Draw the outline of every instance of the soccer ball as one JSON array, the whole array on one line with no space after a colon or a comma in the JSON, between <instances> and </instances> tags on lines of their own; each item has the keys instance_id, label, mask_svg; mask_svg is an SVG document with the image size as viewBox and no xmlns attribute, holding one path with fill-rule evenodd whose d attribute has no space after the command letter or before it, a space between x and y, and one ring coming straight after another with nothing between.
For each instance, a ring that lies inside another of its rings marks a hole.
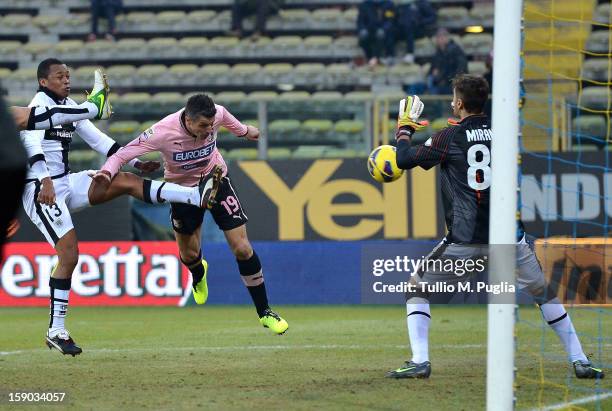
<instances>
[{"instance_id":1,"label":"soccer ball","mask_svg":"<svg viewBox=\"0 0 612 411\"><path fill-rule=\"evenodd\" d=\"M398 179L402 176L404 171L397 166L396 159L396 147L389 145L381 145L373 150L369 156L367 164L370 175L377 181L382 183L386 183L394 181Z\"/></svg>"}]
</instances>

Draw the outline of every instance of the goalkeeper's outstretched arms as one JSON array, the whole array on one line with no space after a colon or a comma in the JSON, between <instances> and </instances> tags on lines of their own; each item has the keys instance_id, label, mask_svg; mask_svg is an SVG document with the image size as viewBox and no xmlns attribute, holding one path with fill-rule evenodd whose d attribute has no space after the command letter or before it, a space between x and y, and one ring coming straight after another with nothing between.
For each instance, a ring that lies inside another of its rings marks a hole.
<instances>
[{"instance_id":1,"label":"goalkeeper's outstretched arms","mask_svg":"<svg viewBox=\"0 0 612 411\"><path fill-rule=\"evenodd\" d=\"M428 123L423 121L419 122L419 118L423 110L424 106L418 96L410 96L400 101L398 119L398 126L396 134L397 148L397 155L396 159L398 167L402 169L410 169L419 166L427 170L444 161L448 153L449 147L454 135L453 127L447 128L437 133L426 141L425 143L413 146L412 143L412 135L417 131L425 127Z\"/></svg>"}]
</instances>

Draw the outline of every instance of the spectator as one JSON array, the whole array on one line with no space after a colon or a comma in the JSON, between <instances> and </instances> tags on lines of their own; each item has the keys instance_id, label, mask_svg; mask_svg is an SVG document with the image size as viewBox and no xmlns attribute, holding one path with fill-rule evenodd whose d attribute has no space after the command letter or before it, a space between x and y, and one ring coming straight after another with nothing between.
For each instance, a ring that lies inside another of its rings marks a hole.
<instances>
[{"instance_id":1,"label":"spectator","mask_svg":"<svg viewBox=\"0 0 612 411\"><path fill-rule=\"evenodd\" d=\"M435 39L436 45L436 51L431 64L428 75L428 91L433 94L452 94L451 81L456 75L463 73L467 73L467 59L463 50L451 39L447 30L443 28L439 28L436 33Z\"/></svg>"},{"instance_id":2,"label":"spectator","mask_svg":"<svg viewBox=\"0 0 612 411\"><path fill-rule=\"evenodd\" d=\"M266 20L269 14L273 13L278 11L282 5L282 0L235 0L232 9L232 34L242 38L242 21L246 16L254 14L256 15L256 21L255 30L253 34L253 40L264 34L266 30Z\"/></svg>"},{"instance_id":3,"label":"spectator","mask_svg":"<svg viewBox=\"0 0 612 411\"><path fill-rule=\"evenodd\" d=\"M414 62L414 46L415 40L423 37L430 36L434 33L437 19L437 10L430 4L429 0L413 0L415 2L398 5L398 12L397 24L398 36L398 40L406 40L406 54L403 61L410 64Z\"/></svg>"},{"instance_id":4,"label":"spectator","mask_svg":"<svg viewBox=\"0 0 612 411\"><path fill-rule=\"evenodd\" d=\"M121 0L91 0L91 16L92 30L88 37L88 41L95 41L99 35L98 30L98 21L100 16L106 17L108 24L108 30L104 37L111 42L115 39L116 31L116 27L115 16L121 12L123 5Z\"/></svg>"},{"instance_id":5,"label":"spectator","mask_svg":"<svg viewBox=\"0 0 612 411\"><path fill-rule=\"evenodd\" d=\"M384 51L384 56L389 60L393 59L395 46L395 7L392 1L388 0L365 0L360 4L358 13L357 28L360 46L364 51L366 58L371 66L376 66Z\"/></svg>"}]
</instances>

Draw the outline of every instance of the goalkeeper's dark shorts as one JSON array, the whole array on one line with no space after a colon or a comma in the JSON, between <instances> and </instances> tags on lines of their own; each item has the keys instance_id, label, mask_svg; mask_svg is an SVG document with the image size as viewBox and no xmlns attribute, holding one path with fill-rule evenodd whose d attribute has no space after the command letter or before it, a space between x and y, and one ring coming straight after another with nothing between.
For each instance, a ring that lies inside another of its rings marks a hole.
<instances>
[{"instance_id":1,"label":"goalkeeper's dark shorts","mask_svg":"<svg viewBox=\"0 0 612 411\"><path fill-rule=\"evenodd\" d=\"M227 231L244 225L248 220L237 194L233 186L229 177L225 176L221 180L217 194L215 198L216 202L210 211L215 222L222 231ZM170 214L172 226L175 232L187 235L193 234L201 225L203 220L205 210L197 206L180 203L171 203L171 209Z\"/></svg>"},{"instance_id":2,"label":"goalkeeper's dark shorts","mask_svg":"<svg viewBox=\"0 0 612 411\"><path fill-rule=\"evenodd\" d=\"M430 303L438 304L459 303L487 303L487 291L477 292L479 282L493 285L498 283L489 274L489 256L491 252L490 245L472 245L448 243L443 239L425 259L428 263L410 279L410 283L415 284L415 290L406 292L406 298L419 297L428 299ZM540 296L546 300L551 299L544 296L548 293L544 274L533 250L524 238L515 245L495 245L500 252L508 252L508 247L515 247L517 272L516 283L516 289L526 291L533 296ZM464 293L459 292L459 284L463 284L464 290L470 290ZM426 289L435 291L423 291L422 283L430 285ZM515 295L508 295L509 300ZM466 264L469 260L474 263ZM469 288L464 284L470 283Z\"/></svg>"}]
</instances>

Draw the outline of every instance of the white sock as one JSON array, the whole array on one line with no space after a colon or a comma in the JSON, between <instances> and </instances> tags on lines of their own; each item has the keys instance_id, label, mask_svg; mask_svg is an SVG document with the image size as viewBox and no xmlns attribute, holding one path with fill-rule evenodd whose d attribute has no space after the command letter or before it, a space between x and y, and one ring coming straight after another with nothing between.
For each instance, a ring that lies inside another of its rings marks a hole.
<instances>
[{"instance_id":1,"label":"white sock","mask_svg":"<svg viewBox=\"0 0 612 411\"><path fill-rule=\"evenodd\" d=\"M51 303L49 332L48 333L51 338L58 334L61 331L65 329L65 318L67 313L69 296L70 290L63 290L55 288L52 288Z\"/></svg>"},{"instance_id":2,"label":"white sock","mask_svg":"<svg viewBox=\"0 0 612 411\"><path fill-rule=\"evenodd\" d=\"M429 304L426 299L418 298L418 300L424 301L424 303L406 303L407 313L407 324L410 343L412 354L412 361L416 363L421 363L429 360L428 347L428 333L430 321L430 309ZM416 300L416 298L411 298L410 301Z\"/></svg>"},{"instance_id":3,"label":"white sock","mask_svg":"<svg viewBox=\"0 0 612 411\"><path fill-rule=\"evenodd\" d=\"M200 196L198 187L185 187L177 184L158 181L151 181L150 190L150 197L151 203L155 203L172 202L190 204L199 206L200 202Z\"/></svg>"},{"instance_id":4,"label":"white sock","mask_svg":"<svg viewBox=\"0 0 612 411\"><path fill-rule=\"evenodd\" d=\"M81 104L72 106L57 106L51 107L39 106L33 107L34 112L30 119L32 124L28 124L28 128L37 130L48 129L55 126L74 122L82 120L95 118L98 111L97 107L92 102L85 102Z\"/></svg>"},{"instance_id":5,"label":"white sock","mask_svg":"<svg viewBox=\"0 0 612 411\"><path fill-rule=\"evenodd\" d=\"M564 307L556 297L554 299L540 306L543 317L555 332L563 344L570 361L571 362L578 360L587 361L587 358L583 351L579 340L571 320Z\"/></svg>"}]
</instances>

